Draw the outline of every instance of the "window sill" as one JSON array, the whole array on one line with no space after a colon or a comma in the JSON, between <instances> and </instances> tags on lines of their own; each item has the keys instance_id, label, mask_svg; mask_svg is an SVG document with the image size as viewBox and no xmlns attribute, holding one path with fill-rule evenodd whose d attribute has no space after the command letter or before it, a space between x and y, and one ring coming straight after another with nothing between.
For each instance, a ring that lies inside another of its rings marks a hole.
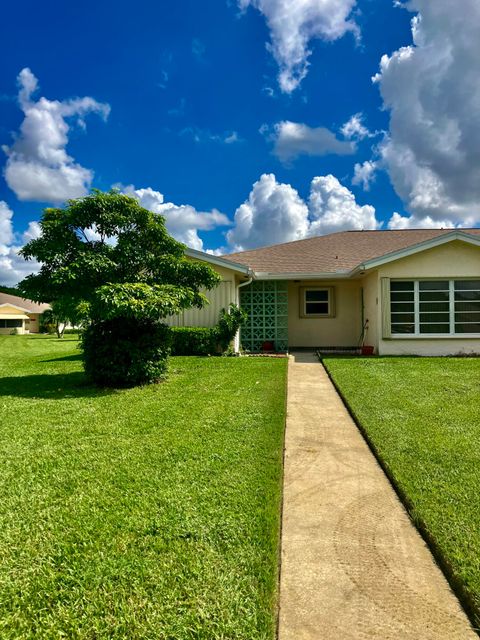
<instances>
[{"instance_id":1,"label":"window sill","mask_svg":"<svg viewBox=\"0 0 480 640\"><path fill-rule=\"evenodd\" d=\"M393 335L388 338L382 338L385 340L428 340L432 339L437 340L445 340L474 339L480 339L480 334L478 333L476 334L427 334Z\"/></svg>"}]
</instances>

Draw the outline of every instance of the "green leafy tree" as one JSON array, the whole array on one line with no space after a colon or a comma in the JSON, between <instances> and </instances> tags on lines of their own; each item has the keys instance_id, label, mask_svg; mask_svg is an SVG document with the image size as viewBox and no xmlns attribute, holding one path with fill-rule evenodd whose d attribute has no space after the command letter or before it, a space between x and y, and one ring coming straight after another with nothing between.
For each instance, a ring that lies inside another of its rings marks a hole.
<instances>
[{"instance_id":1,"label":"green leafy tree","mask_svg":"<svg viewBox=\"0 0 480 640\"><path fill-rule=\"evenodd\" d=\"M161 320L186 308L203 306L208 302L201 289L211 289L219 283L219 275L207 265L186 259L184 246L168 234L163 217L141 207L137 200L114 191L106 193L95 190L90 196L68 201L66 209L46 208L40 221L41 235L24 246L21 252L25 260L36 258L41 264L40 271L25 278L18 286L24 296L37 301L47 301L61 309L64 317L76 319L80 313L86 320L82 341L84 366L88 376L98 384L105 386L132 386L158 380L165 373L169 344L169 329Z\"/></svg>"},{"instance_id":2,"label":"green leafy tree","mask_svg":"<svg viewBox=\"0 0 480 640\"><path fill-rule=\"evenodd\" d=\"M81 310L73 308L71 304L64 304L62 300L57 300L51 303L51 308L46 310L43 314L42 319L43 326L54 329L58 339L63 338L65 330L68 324L77 327L81 325L84 319L82 316Z\"/></svg>"}]
</instances>

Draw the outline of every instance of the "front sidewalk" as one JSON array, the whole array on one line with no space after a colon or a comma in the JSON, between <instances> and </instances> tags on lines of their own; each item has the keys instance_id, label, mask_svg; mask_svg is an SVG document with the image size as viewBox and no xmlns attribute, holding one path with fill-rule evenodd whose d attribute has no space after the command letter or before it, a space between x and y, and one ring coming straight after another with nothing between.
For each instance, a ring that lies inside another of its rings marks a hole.
<instances>
[{"instance_id":1,"label":"front sidewalk","mask_svg":"<svg viewBox=\"0 0 480 640\"><path fill-rule=\"evenodd\" d=\"M360 639L465 640L478 638L427 547L414 527L392 488L340 399L321 364L309 353L290 357L288 389L280 593L279 640L353 640Z\"/></svg>"}]
</instances>

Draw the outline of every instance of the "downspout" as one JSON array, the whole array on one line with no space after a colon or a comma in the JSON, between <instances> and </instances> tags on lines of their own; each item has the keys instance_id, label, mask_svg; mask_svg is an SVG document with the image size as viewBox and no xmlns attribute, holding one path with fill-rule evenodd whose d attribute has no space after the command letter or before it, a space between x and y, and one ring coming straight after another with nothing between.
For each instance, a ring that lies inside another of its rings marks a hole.
<instances>
[{"instance_id":1,"label":"downspout","mask_svg":"<svg viewBox=\"0 0 480 640\"><path fill-rule=\"evenodd\" d=\"M240 283L237 287L236 295L237 301L237 305L240 306L240 295L239 288L247 286L251 284L253 280L253 275L248 277L247 281ZM235 336L234 341L234 349L235 353L239 353L240 347L240 330L238 330Z\"/></svg>"},{"instance_id":2,"label":"downspout","mask_svg":"<svg viewBox=\"0 0 480 640\"><path fill-rule=\"evenodd\" d=\"M364 289L362 285L361 290L361 325L363 328L365 321L365 314L364 295Z\"/></svg>"},{"instance_id":3,"label":"downspout","mask_svg":"<svg viewBox=\"0 0 480 640\"><path fill-rule=\"evenodd\" d=\"M368 326L369 322L368 318L365 318L365 308L364 291L364 287L362 286L360 291L361 295L361 332L358 344L361 354L362 353L368 330ZM357 268L359 272L362 276L365 272L364 265L362 264Z\"/></svg>"}]
</instances>

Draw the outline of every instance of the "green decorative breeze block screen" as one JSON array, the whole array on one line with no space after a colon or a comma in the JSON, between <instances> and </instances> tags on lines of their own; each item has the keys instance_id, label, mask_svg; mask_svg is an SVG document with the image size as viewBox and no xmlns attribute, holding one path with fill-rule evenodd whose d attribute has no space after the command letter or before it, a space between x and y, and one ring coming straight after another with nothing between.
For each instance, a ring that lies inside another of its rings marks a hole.
<instances>
[{"instance_id":1,"label":"green decorative breeze block screen","mask_svg":"<svg viewBox=\"0 0 480 640\"><path fill-rule=\"evenodd\" d=\"M287 283L283 281L256 281L251 284L240 289L240 305L248 313L248 320L241 330L241 344L244 349L254 352L261 351L263 342L272 341L276 351L286 351L288 346L288 300Z\"/></svg>"}]
</instances>

